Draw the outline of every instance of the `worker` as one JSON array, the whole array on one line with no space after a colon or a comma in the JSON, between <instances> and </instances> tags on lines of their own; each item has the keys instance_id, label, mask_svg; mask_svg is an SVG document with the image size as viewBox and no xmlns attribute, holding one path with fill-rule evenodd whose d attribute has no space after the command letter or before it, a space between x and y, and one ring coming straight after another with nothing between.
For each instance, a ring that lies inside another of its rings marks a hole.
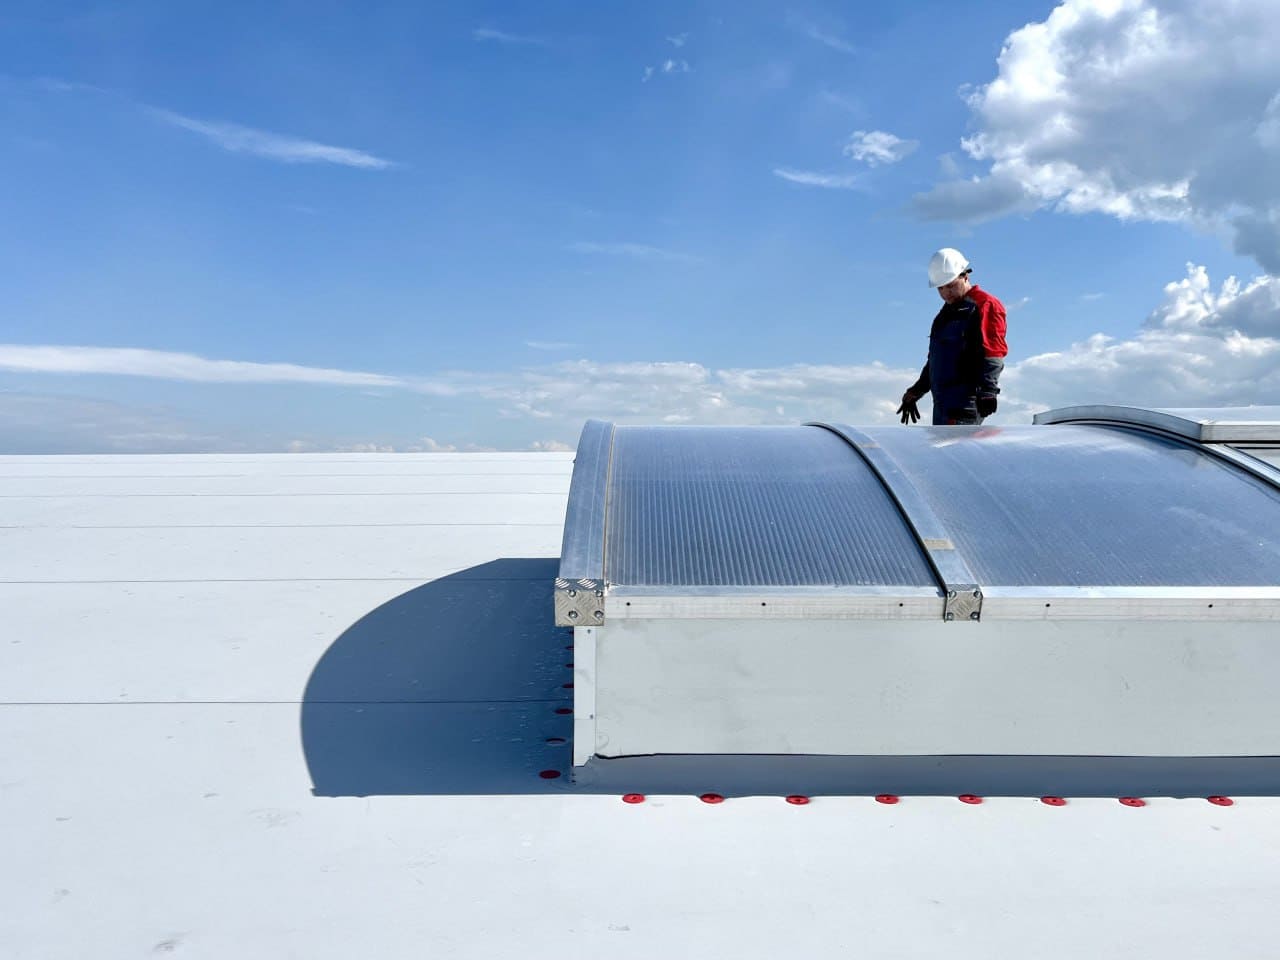
<instances>
[{"instance_id":1,"label":"worker","mask_svg":"<svg viewBox=\"0 0 1280 960\"><path fill-rule=\"evenodd\" d=\"M934 254L928 266L929 284L938 290L944 304L932 323L927 361L918 379L904 394L897 412L904 424L920 420L917 403L927 393L933 393L933 421L934 425L979 424L997 411L998 384L1006 354L1006 310L999 300L970 282L971 265L957 249L943 248Z\"/></svg>"}]
</instances>

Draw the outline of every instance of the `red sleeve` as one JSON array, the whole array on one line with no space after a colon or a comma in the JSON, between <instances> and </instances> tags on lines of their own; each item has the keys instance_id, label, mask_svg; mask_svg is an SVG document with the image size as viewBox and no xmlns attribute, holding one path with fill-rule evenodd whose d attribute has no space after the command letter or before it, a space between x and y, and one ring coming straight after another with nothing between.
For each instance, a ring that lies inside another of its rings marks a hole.
<instances>
[{"instance_id":1,"label":"red sleeve","mask_svg":"<svg viewBox=\"0 0 1280 960\"><path fill-rule=\"evenodd\" d=\"M1004 358L1008 353L1006 342L1006 310L998 299L988 295L979 303L982 337L985 356L989 358Z\"/></svg>"}]
</instances>

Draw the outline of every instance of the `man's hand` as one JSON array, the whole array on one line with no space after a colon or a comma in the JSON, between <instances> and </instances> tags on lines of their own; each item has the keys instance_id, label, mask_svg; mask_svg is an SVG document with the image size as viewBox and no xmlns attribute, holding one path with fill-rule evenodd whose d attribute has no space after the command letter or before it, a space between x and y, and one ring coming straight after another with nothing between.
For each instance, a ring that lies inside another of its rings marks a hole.
<instances>
[{"instance_id":1,"label":"man's hand","mask_svg":"<svg viewBox=\"0 0 1280 960\"><path fill-rule=\"evenodd\" d=\"M921 419L917 404L919 397L908 389L903 395L901 404L896 412L901 417L901 423L905 424L917 422Z\"/></svg>"},{"instance_id":2,"label":"man's hand","mask_svg":"<svg viewBox=\"0 0 1280 960\"><path fill-rule=\"evenodd\" d=\"M979 415L984 418L991 416L997 411L997 396L990 394L979 394L976 399L976 408Z\"/></svg>"}]
</instances>

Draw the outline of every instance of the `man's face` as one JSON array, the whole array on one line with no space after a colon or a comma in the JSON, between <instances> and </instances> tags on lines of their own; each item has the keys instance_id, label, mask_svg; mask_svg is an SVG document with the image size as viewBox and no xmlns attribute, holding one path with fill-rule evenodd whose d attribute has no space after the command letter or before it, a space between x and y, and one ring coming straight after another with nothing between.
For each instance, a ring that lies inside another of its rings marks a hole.
<instances>
[{"instance_id":1,"label":"man's face","mask_svg":"<svg viewBox=\"0 0 1280 960\"><path fill-rule=\"evenodd\" d=\"M950 303L954 302L965 296L971 287L967 272L952 281L938 288L938 293L945 302Z\"/></svg>"}]
</instances>

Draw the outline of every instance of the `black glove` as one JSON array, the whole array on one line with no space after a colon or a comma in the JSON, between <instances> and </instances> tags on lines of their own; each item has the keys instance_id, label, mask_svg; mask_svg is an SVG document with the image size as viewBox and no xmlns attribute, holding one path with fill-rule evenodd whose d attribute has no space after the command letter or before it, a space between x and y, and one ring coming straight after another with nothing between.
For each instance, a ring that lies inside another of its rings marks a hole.
<instances>
[{"instance_id":1,"label":"black glove","mask_svg":"<svg viewBox=\"0 0 1280 960\"><path fill-rule=\"evenodd\" d=\"M996 412L998 404L996 395L990 394L979 394L976 399L976 408L979 415L984 418L991 416Z\"/></svg>"},{"instance_id":2,"label":"black glove","mask_svg":"<svg viewBox=\"0 0 1280 960\"><path fill-rule=\"evenodd\" d=\"M906 424L920 421L920 414L917 405L918 397L910 391L906 391L903 396L901 404L896 412L901 417L901 423Z\"/></svg>"}]
</instances>

